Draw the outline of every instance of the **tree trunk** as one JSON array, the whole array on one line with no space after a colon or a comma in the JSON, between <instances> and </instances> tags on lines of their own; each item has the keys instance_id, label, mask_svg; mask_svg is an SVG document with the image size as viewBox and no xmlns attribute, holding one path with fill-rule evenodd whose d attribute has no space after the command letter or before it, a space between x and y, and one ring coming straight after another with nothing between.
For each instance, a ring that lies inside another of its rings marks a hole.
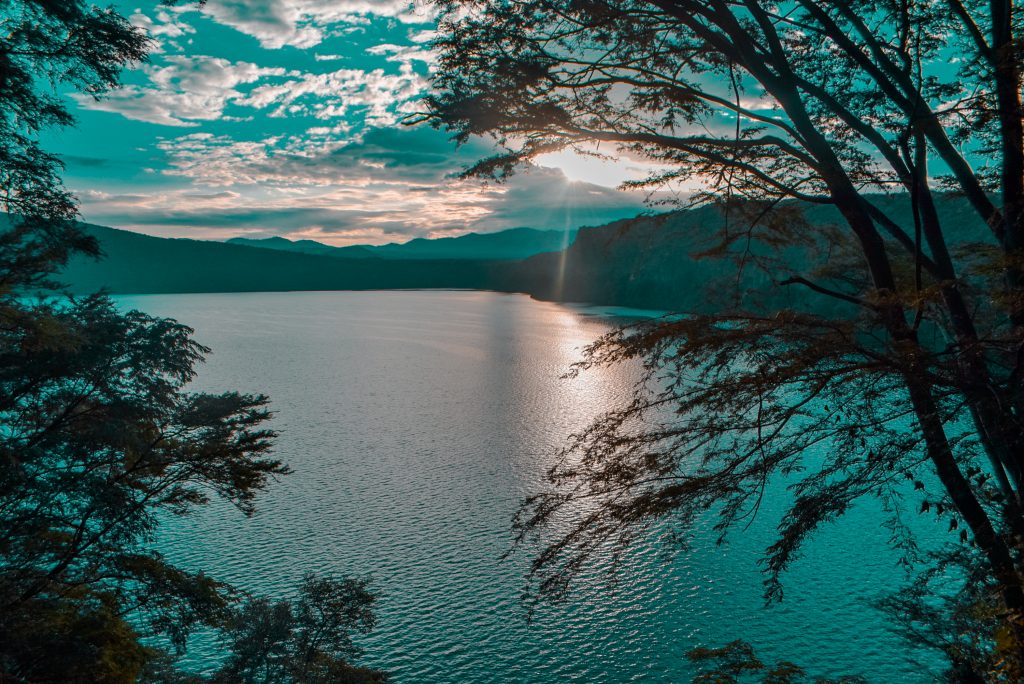
<instances>
[{"instance_id":1,"label":"tree trunk","mask_svg":"<svg viewBox=\"0 0 1024 684\"><path fill-rule=\"evenodd\" d=\"M1024 333L1024 302L1016 301L1024 289L1024 274L1018 261L1024 247L1024 109L1021 102L1021 75L1013 26L1013 2L1009 0L991 0L993 67L1002 155L1001 184L1003 206L1002 215L1002 245L1010 261L1006 270L1006 279L1010 297L1012 321L1018 334Z\"/></svg>"},{"instance_id":2,"label":"tree trunk","mask_svg":"<svg viewBox=\"0 0 1024 684\"><path fill-rule=\"evenodd\" d=\"M961 516L970 529L976 543L989 562L1005 606L1012 618L1008 621L1020 635L1020 629L1016 619L1024 615L1024 592L1019 574L1008 547L1002 537L998 534L956 462L948 443L935 403L927 386L918 379L921 369L911 366L904 376L913 407L925 440L927 452L939 478Z\"/></svg>"}]
</instances>

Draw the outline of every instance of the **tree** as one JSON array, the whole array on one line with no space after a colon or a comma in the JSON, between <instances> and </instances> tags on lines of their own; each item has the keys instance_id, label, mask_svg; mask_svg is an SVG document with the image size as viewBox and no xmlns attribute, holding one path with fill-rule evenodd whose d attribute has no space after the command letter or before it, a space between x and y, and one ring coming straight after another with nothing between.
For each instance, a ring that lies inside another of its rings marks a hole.
<instances>
[{"instance_id":1,"label":"tree","mask_svg":"<svg viewBox=\"0 0 1024 684\"><path fill-rule=\"evenodd\" d=\"M262 598L250 599L238 610L231 621L227 636L231 640L230 655L223 667L213 678L214 682L254 684L296 683L311 684L374 684L389 681L384 673L349 665L363 653L352 641L352 632L369 633L376 622L372 607L375 597L369 593L365 582L351 579L339 580L307 575L296 600L272 602Z\"/></svg>"},{"instance_id":2,"label":"tree","mask_svg":"<svg viewBox=\"0 0 1024 684\"><path fill-rule=\"evenodd\" d=\"M43 150L37 136L44 129L71 125L73 119L56 87L66 86L97 96L118 85L121 68L144 59L151 44L146 33L111 8L104 9L82 2L4 0L0 20L0 125L0 208L18 218L0 240L3 269L0 273L0 290L5 292L16 287L33 285L63 264L71 252L78 251L95 254L98 247L72 221L77 214L75 198L63 188L59 175L64 168L59 158Z\"/></svg>"},{"instance_id":3,"label":"tree","mask_svg":"<svg viewBox=\"0 0 1024 684\"><path fill-rule=\"evenodd\" d=\"M865 680L859 677L845 676L835 680L817 678L810 680L802 668L790 662L782 661L770 668L759 659L750 645L740 641L735 641L720 648L696 648L686 654L692 662L710 665L711 669L702 666L702 671L694 680L694 684L732 684L742 682L753 682L759 680L764 684L801 684L812 681L816 684L864 684Z\"/></svg>"},{"instance_id":4,"label":"tree","mask_svg":"<svg viewBox=\"0 0 1024 684\"><path fill-rule=\"evenodd\" d=\"M121 68L145 57L149 38L117 12L74 0L7 0L0 11L0 208L7 212L0 227L0 682L73 682L204 681L176 670L173 655L153 644L165 643L180 653L197 626L239 633L241 618L270 603L253 598L238 612L239 593L209 576L179 570L150 548L160 517L187 514L216 495L251 514L257 492L288 469L270 454L274 432L266 427L268 398L260 395L192 393L185 387L209 350L193 340L188 326L135 311L123 312L105 295L76 298L63 295L52 280L72 253L98 254L98 245L76 222L76 200L60 184L61 161L39 147L39 131L73 123L56 88L69 87L97 96L116 85ZM276 682L313 682L341 672L350 681L382 681L383 674L351 667L343 659L357 655L350 635L373 627L372 600L363 583L308 579L289 625L297 649L295 669Z\"/></svg>"},{"instance_id":5,"label":"tree","mask_svg":"<svg viewBox=\"0 0 1024 684\"><path fill-rule=\"evenodd\" d=\"M718 315L676 318L613 332L590 347L578 369L642 358L648 381L628 405L609 413L573 440L549 476L552 488L529 499L516 521L520 542L581 506L568 531L543 547L532 567L542 592L560 593L577 570L610 539L622 542L662 521L684 522L713 508L723 533L757 509L769 477L794 477L793 501L766 556L768 597L781 598L780 576L809 534L869 494L945 516L961 535L946 557L961 561L989 630L969 667L991 679L1024 674L1022 538L1024 315L1024 138L1022 134L1020 8L1009 0L859 0L848 2L729 0L609 0L518 2L438 0L442 15L436 88L418 119L452 131L458 141L491 134L504 151L473 166L466 174L501 178L539 154L569 147L586 154L624 153L655 162L663 171L632 185L651 189L701 183L693 201L718 203L726 215L716 254L733 259L736 269L762 269L775 288L798 286L847 310L845 315L825 315L819 306L784 311L752 296ZM971 249L957 249L957 226L944 215L949 194L962 195L991 232ZM844 219L835 231L799 220L799 208L831 204ZM877 194L898 195L908 205L904 217L885 212ZM826 445L820 460L809 456L814 445Z\"/></svg>"},{"instance_id":6,"label":"tree","mask_svg":"<svg viewBox=\"0 0 1024 684\"><path fill-rule=\"evenodd\" d=\"M140 635L165 635L180 647L196 623L216 625L230 602L227 587L211 579L177 570L148 548L160 514L184 514L214 493L251 512L253 498L271 476L288 472L280 462L266 456L274 433L260 426L268 417L263 396L192 394L182 390L206 349L191 340L188 327L135 312L123 314L105 297L27 303L13 296L5 300L0 337L0 463L0 513L4 522L0 538L0 669L16 681L61 681L75 671L100 681L122 681L146 662L148 650L136 641ZM119 663L107 677L98 673L104 662Z\"/></svg>"}]
</instances>

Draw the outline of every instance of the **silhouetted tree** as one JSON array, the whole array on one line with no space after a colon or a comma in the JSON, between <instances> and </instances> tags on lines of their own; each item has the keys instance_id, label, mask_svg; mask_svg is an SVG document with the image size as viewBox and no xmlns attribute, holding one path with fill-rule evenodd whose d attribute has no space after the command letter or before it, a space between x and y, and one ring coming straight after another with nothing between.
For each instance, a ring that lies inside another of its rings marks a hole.
<instances>
[{"instance_id":1,"label":"silhouetted tree","mask_svg":"<svg viewBox=\"0 0 1024 684\"><path fill-rule=\"evenodd\" d=\"M61 161L41 149L37 135L47 127L69 125L71 118L55 88L70 87L97 96L115 85L121 68L144 57L149 39L117 12L74 0L11 0L0 2L0 208L7 212L0 230L0 681L14 683L107 683L203 681L175 670L173 656L153 644L165 643L180 651L195 627L219 628L238 636L262 603L254 598L239 611L235 591L208 576L180 570L150 549L160 516L184 515L216 495L250 514L256 493L287 468L268 454L274 434L267 426L267 398L261 395L192 393L185 389L208 350L191 339L192 330L174 321L120 310L104 295L72 299L53 289L52 277L74 253L98 254L97 244L75 222L75 200L60 183ZM309 579L289 620L291 660L286 682L378 681L383 675L350 667L343 659L357 654L350 635L372 627L371 599L362 583ZM266 660L260 645L247 651Z\"/></svg>"},{"instance_id":2,"label":"silhouetted tree","mask_svg":"<svg viewBox=\"0 0 1024 684\"><path fill-rule=\"evenodd\" d=\"M0 238L0 290L34 284L64 263L70 253L78 250L96 254L97 246L72 221L76 215L76 199L63 188L60 176L63 166L58 157L43 150L37 137L44 129L70 125L74 121L57 87L68 87L96 96L118 85L121 68L142 59L150 46L147 34L111 8L103 8L74 0L43 1L5 0L0 5L0 191L0 209L19 218Z\"/></svg>"},{"instance_id":3,"label":"silhouetted tree","mask_svg":"<svg viewBox=\"0 0 1024 684\"><path fill-rule=\"evenodd\" d=\"M760 682L764 684L803 684L812 682L816 684L865 684L864 678L853 676L844 676L837 679L810 678L802 668L790 662L782 661L770 667L760 660L751 646L743 641L735 641L720 648L696 648L687 653L688 659L697 664L701 671L694 679L694 684L739 684L743 682Z\"/></svg>"},{"instance_id":4,"label":"silhouetted tree","mask_svg":"<svg viewBox=\"0 0 1024 684\"><path fill-rule=\"evenodd\" d=\"M808 535L867 495L946 516L959 538L946 557L964 565L976 611L989 616L971 667L989 679L1024 677L1024 626L1022 479L1024 475L1024 308L1021 249L1024 238L1024 152L1021 99L1021 9L1015 2L884 0L763 2L759 0L542 0L538 2L438 0L442 15L435 93L418 119L449 130L460 140L491 134L505 150L466 173L500 178L542 153L570 147L586 154L626 154L655 163L662 170L632 186L670 189L701 183L692 201L718 203L726 217L717 252L735 259L736 269L762 269L776 287L802 286L849 309L849 316L758 308L754 298L719 315L671 319L616 331L591 346L580 368L641 358L649 381L628 405L610 413L574 439L550 477L553 488L530 499L516 522L521 541L568 516L575 522L537 555L533 570L542 591L557 593L590 556L614 539L624 543L660 520L683 522L714 509L721 533L757 510L770 477L790 477L793 498L766 557L768 597L781 597L780 577ZM958 225L944 216L943 191L962 195L991 231L982 244L956 250ZM798 209L809 204L832 204L844 220L834 231L799 220ZM876 199L885 192L905 198L907 221L886 213Z\"/></svg>"},{"instance_id":5,"label":"silhouetted tree","mask_svg":"<svg viewBox=\"0 0 1024 684\"><path fill-rule=\"evenodd\" d=\"M372 611L374 596L368 592L365 582L349 579L339 581L307 574L296 600L272 602L262 598L251 599L241 606L230 621L226 635L230 642L230 656L213 681L235 684L372 684L389 681L385 673L354 667L349 663L363 654L352 640L353 633L368 633L374 627L375 617Z\"/></svg>"},{"instance_id":6,"label":"silhouetted tree","mask_svg":"<svg viewBox=\"0 0 1024 684\"><path fill-rule=\"evenodd\" d=\"M263 396L194 394L183 391L205 349L190 339L191 330L173 321L152 318L138 312L122 313L107 298L51 299L31 303L10 295L0 311L0 516L0 671L17 681L76 681L128 681L149 653L137 640L140 635L166 635L180 647L196 623L216 625L230 602L225 586L209 578L177 570L148 548L160 514L184 514L214 493L250 512L253 498L269 477L287 470L267 454L274 433L260 426L268 417Z\"/></svg>"}]
</instances>

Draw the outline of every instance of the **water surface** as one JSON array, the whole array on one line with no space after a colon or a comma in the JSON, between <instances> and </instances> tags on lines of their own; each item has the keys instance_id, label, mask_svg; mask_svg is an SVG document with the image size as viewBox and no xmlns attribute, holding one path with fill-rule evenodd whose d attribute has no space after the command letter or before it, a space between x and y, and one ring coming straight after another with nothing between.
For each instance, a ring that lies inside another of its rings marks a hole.
<instances>
[{"instance_id":1,"label":"water surface","mask_svg":"<svg viewBox=\"0 0 1024 684\"><path fill-rule=\"evenodd\" d=\"M697 645L719 645L740 637L753 642L765 659L791 659L819 675L861 673L874 682L923 682L932 680L868 603L903 580L877 511L863 505L810 542L805 558L788 574L785 601L765 610L758 555L770 541L780 502L768 502L761 518L722 548L698 528L691 550L666 561L654 541L631 554L611 589L601 566L583 578L576 593L564 604L540 607L530 623L520 599L527 556L499 559L510 543L509 521L520 499L540 486L541 477L566 437L630 392L633 369L597 370L573 380L560 379L585 345L610 328L608 319L518 295L456 291L219 294L121 297L123 305L174 318L195 327L197 339L215 350L196 382L201 389L264 392L270 395L280 437L276 453L295 470L264 493L251 520L219 504L164 529L159 546L174 562L261 592L285 595L307 571L373 576L380 603L378 631L361 642L368 650L366 664L390 670L398 684L441 682L689 682L693 673L683 654Z\"/></svg>"}]
</instances>

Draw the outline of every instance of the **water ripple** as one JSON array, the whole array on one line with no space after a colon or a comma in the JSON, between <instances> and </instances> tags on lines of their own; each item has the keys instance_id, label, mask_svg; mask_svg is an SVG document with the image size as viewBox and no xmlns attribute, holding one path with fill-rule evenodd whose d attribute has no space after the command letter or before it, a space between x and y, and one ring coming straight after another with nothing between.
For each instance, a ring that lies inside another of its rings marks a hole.
<instances>
[{"instance_id":1,"label":"water ripple","mask_svg":"<svg viewBox=\"0 0 1024 684\"><path fill-rule=\"evenodd\" d=\"M175 317L196 328L198 339L216 350L196 382L200 389L266 391L273 399L279 454L296 472L269 487L251 520L221 504L164 527L158 546L174 561L261 592L285 596L306 570L372 576L380 599L379 629L364 641L368 664L391 670L398 684L441 682L687 682L693 675L684 653L694 646L746 638L767 657L793 660L824 676L857 671L878 682L930 682L867 602L902 580L893 555L881 551L885 536L877 511L862 507L812 542L815 546L789 574L786 601L763 610L757 558L772 534L771 504L762 520L721 548L699 532L690 551L665 562L653 541L633 549L614 588L604 582L606 567L594 567L568 602L541 608L529 623L520 596L527 556L499 559L510 543L509 521L521 496L536 489L563 439L630 391L631 370L599 371L572 381L559 379L584 345L608 329L603 320L520 296L473 292L368 292L187 295L121 298L124 305ZM197 667L208 657L200 644L193 654Z\"/></svg>"}]
</instances>

